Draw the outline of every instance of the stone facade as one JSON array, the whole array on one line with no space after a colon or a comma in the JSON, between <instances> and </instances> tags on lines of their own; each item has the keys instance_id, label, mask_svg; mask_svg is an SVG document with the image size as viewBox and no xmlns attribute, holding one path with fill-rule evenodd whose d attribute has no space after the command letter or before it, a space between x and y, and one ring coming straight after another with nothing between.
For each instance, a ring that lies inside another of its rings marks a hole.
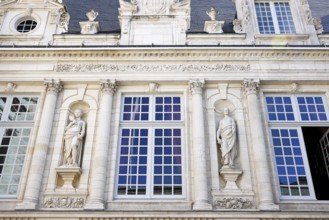
<instances>
[{"instance_id":1,"label":"stone facade","mask_svg":"<svg viewBox=\"0 0 329 220\"><path fill-rule=\"evenodd\" d=\"M80 21L81 33L70 33L68 27L72 15L61 1L26 0L0 1L0 201L0 219L227 219L329 219L329 196L325 189L329 182L329 65L328 34L322 33L320 19L313 18L307 1L288 0L296 31L288 34L260 34L256 9L257 1L234 0L237 16L233 23L234 33L225 33L225 22L217 20L218 10L211 5L204 13L210 15L203 32L188 32L191 20L191 0L143 0L119 1L120 33L106 33L101 31L102 23L94 10L87 12L88 21ZM234 146L237 152L228 166L223 166L222 134L216 131L224 117L229 117L234 123ZM86 127L72 131L69 147L67 140L68 128L80 122ZM65 162L65 153L69 150L79 152L72 163ZM214 26L219 25L221 31L213 31ZM82 114L74 116L76 109Z\"/></svg>"}]
</instances>

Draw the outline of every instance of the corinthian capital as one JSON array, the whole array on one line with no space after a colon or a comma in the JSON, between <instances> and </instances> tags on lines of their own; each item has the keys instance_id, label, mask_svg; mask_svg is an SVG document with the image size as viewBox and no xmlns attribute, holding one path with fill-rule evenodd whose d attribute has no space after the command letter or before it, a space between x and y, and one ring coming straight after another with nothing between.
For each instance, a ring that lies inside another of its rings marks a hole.
<instances>
[{"instance_id":1,"label":"corinthian capital","mask_svg":"<svg viewBox=\"0 0 329 220\"><path fill-rule=\"evenodd\" d=\"M110 80L106 79L108 80L102 80L100 81L101 89L102 93L109 93L113 95L116 91L117 89L117 85L115 80Z\"/></svg>"},{"instance_id":2,"label":"corinthian capital","mask_svg":"<svg viewBox=\"0 0 329 220\"><path fill-rule=\"evenodd\" d=\"M58 95L58 93L62 90L63 86L62 82L58 79L57 80L53 79L45 79L44 81L44 85L46 85L46 87L47 93L54 94L54 95Z\"/></svg>"},{"instance_id":3,"label":"corinthian capital","mask_svg":"<svg viewBox=\"0 0 329 220\"><path fill-rule=\"evenodd\" d=\"M189 83L190 90L193 95L196 94L202 94L202 90L204 86L205 82L205 80L203 79L193 79L195 80L190 80Z\"/></svg>"},{"instance_id":4,"label":"corinthian capital","mask_svg":"<svg viewBox=\"0 0 329 220\"><path fill-rule=\"evenodd\" d=\"M260 84L259 80L247 79L242 82L242 84L243 88L245 92L245 93L247 96L251 94L256 94L258 93L259 85Z\"/></svg>"}]
</instances>

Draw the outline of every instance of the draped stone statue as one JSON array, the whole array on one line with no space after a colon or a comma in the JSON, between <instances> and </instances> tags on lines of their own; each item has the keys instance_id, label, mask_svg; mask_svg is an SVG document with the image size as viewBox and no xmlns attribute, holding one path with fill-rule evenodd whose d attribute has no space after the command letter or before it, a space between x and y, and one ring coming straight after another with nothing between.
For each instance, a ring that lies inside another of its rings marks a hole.
<instances>
[{"instance_id":1,"label":"draped stone statue","mask_svg":"<svg viewBox=\"0 0 329 220\"><path fill-rule=\"evenodd\" d=\"M79 161L78 160L82 149L83 141L86 131L86 122L81 118L83 114L83 110L81 109L77 109L74 111L74 115L70 115L69 117L70 123L66 126L65 130L64 139L63 165L80 166L78 165Z\"/></svg>"},{"instance_id":2,"label":"draped stone statue","mask_svg":"<svg viewBox=\"0 0 329 220\"><path fill-rule=\"evenodd\" d=\"M234 160L237 155L236 142L236 125L234 119L228 116L229 111L228 108L224 108L224 118L219 122L219 126L217 132L217 139L218 143L222 146L220 147L222 154L222 161L223 167L227 167L232 168L234 165Z\"/></svg>"}]
</instances>

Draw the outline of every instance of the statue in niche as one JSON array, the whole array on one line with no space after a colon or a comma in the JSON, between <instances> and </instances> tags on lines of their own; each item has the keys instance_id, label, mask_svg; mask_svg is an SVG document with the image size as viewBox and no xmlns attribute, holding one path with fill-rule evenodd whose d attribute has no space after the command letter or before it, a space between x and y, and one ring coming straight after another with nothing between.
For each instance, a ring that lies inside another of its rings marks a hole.
<instances>
[{"instance_id":1,"label":"statue in niche","mask_svg":"<svg viewBox=\"0 0 329 220\"><path fill-rule=\"evenodd\" d=\"M82 149L83 141L83 139L86 133L86 122L81 118L83 114L83 110L81 109L76 109L73 114L69 114L69 123L66 127L65 129L64 140L63 165L68 166L79 166L78 163L79 156Z\"/></svg>"},{"instance_id":2,"label":"statue in niche","mask_svg":"<svg viewBox=\"0 0 329 220\"><path fill-rule=\"evenodd\" d=\"M219 126L217 132L217 142L222 146L220 147L222 154L222 160L223 168L233 168L234 166L234 160L237 155L236 142L236 125L234 119L228 116L229 110L228 108L224 108L223 113L224 111L224 118L219 122Z\"/></svg>"}]
</instances>

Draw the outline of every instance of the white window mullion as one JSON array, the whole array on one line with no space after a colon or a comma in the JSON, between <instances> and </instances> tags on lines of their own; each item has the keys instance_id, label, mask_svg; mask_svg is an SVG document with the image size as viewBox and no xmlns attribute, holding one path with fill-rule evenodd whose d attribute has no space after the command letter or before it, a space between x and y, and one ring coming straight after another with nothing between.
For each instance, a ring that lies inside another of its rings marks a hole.
<instances>
[{"instance_id":1,"label":"white window mullion","mask_svg":"<svg viewBox=\"0 0 329 220\"><path fill-rule=\"evenodd\" d=\"M270 4L271 13L273 21L274 29L275 29L275 33L278 34L280 33L279 25L278 24L278 20L274 4L274 2L270 2L269 4Z\"/></svg>"}]
</instances>

